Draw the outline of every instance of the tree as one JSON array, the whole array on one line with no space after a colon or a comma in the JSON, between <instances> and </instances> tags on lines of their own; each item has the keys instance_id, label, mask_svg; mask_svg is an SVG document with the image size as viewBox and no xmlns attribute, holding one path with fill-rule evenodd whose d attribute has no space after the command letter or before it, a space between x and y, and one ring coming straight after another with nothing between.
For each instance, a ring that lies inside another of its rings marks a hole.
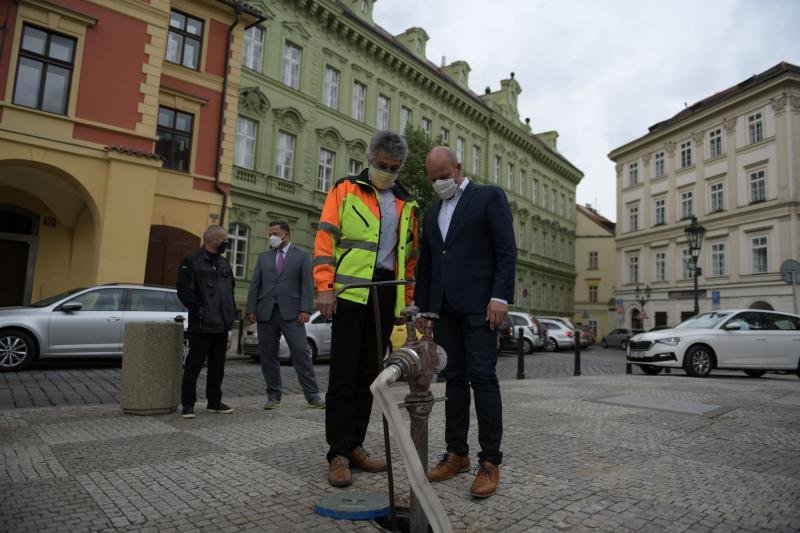
<instances>
[{"instance_id":1,"label":"tree","mask_svg":"<svg viewBox=\"0 0 800 533\"><path fill-rule=\"evenodd\" d=\"M409 154L398 177L398 182L416 199L422 214L438 198L427 177L425 169L425 160L428 153L436 146L440 139L433 140L427 136L423 130L409 125L403 133L409 148Z\"/></svg>"}]
</instances>

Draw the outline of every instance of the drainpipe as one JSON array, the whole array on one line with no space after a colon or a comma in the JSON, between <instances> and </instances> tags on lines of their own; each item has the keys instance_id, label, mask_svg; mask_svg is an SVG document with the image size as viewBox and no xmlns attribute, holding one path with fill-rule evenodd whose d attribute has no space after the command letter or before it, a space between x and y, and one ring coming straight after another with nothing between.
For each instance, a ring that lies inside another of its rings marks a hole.
<instances>
[{"instance_id":1,"label":"drainpipe","mask_svg":"<svg viewBox=\"0 0 800 533\"><path fill-rule=\"evenodd\" d=\"M222 98L219 115L218 134L218 141L216 153L217 167L214 183L215 189L222 195L223 199L221 208L219 225L225 227L224 224L227 206L228 196L228 192L220 185L221 169L221 158L225 115L226 97L231 56L231 49L232 45L234 28L239 24L244 7L244 0L237 0L234 7L235 11L235 21L229 26L227 34L226 55L224 70L222 89Z\"/></svg>"}]
</instances>

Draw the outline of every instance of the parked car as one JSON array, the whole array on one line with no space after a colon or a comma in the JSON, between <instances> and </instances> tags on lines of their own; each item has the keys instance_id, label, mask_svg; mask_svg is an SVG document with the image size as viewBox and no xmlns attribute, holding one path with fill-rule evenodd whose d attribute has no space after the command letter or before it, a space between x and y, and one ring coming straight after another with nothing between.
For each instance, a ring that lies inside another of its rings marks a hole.
<instances>
[{"instance_id":1,"label":"parked car","mask_svg":"<svg viewBox=\"0 0 800 533\"><path fill-rule=\"evenodd\" d=\"M705 377L714 369L742 370L750 377L760 377L767 371L781 371L796 372L800 377L800 315L770 311L742 309L738 310L723 310L700 314L681 323L674 328L639 334L631 338L628 347L627 362L638 365L646 374L658 374L664 367L683 368L689 376Z\"/></svg>"},{"instance_id":2,"label":"parked car","mask_svg":"<svg viewBox=\"0 0 800 533\"><path fill-rule=\"evenodd\" d=\"M305 326L307 339L306 344L306 355L315 363L322 359L329 359L331 350L331 329L332 319L327 319L317 310L310 317L309 321ZM242 338L242 352L255 361L260 361L259 341L257 327L255 323L247 327ZM290 362L290 351L285 339L282 334L279 340L278 358L282 362Z\"/></svg>"},{"instance_id":3,"label":"parked car","mask_svg":"<svg viewBox=\"0 0 800 533\"><path fill-rule=\"evenodd\" d=\"M523 331L523 349L524 353L532 353L537 349L544 347L544 339L540 334L540 326L536 318L525 312L509 311L508 316L511 323L510 328L506 331L501 332L499 338L501 351L517 351L518 334L521 327Z\"/></svg>"},{"instance_id":4,"label":"parked car","mask_svg":"<svg viewBox=\"0 0 800 533\"><path fill-rule=\"evenodd\" d=\"M623 349L626 349L630 339L635 335L644 332L640 329L632 329L620 328L610 331L601 341L601 345L603 348L614 347L618 347Z\"/></svg>"},{"instance_id":5,"label":"parked car","mask_svg":"<svg viewBox=\"0 0 800 533\"><path fill-rule=\"evenodd\" d=\"M591 345L595 344L596 340L593 330L588 326L580 324L577 324L577 328L581 331L582 338L581 341L583 347L585 342L587 347Z\"/></svg>"},{"instance_id":6,"label":"parked car","mask_svg":"<svg viewBox=\"0 0 800 533\"><path fill-rule=\"evenodd\" d=\"M575 344L574 330L562 322L548 319L540 318L540 322L547 330L547 339L544 348L548 351L558 351L562 349L574 348Z\"/></svg>"},{"instance_id":7,"label":"parked car","mask_svg":"<svg viewBox=\"0 0 800 533\"><path fill-rule=\"evenodd\" d=\"M125 326L133 322L152 321L182 321L187 326L188 313L178 298L175 289L135 284L108 284L82 288L78 288L38 301L27 306L0 308L0 372L23 370L37 359L77 357L121 357L123 350L123 335Z\"/></svg>"},{"instance_id":8,"label":"parked car","mask_svg":"<svg viewBox=\"0 0 800 533\"><path fill-rule=\"evenodd\" d=\"M566 317L544 316L537 317L542 320L546 320L558 322L563 324L569 329L574 331L576 327L575 323L570 319Z\"/></svg>"},{"instance_id":9,"label":"parked car","mask_svg":"<svg viewBox=\"0 0 800 533\"><path fill-rule=\"evenodd\" d=\"M575 324L572 320L566 317L557 317L545 316L539 318L556 322L562 325L562 329L568 330L571 332L569 336L573 336L576 329L582 329ZM587 348L591 344L589 335L582 333L580 335L580 344L582 348ZM572 345L574 348L574 341Z\"/></svg>"}]
</instances>

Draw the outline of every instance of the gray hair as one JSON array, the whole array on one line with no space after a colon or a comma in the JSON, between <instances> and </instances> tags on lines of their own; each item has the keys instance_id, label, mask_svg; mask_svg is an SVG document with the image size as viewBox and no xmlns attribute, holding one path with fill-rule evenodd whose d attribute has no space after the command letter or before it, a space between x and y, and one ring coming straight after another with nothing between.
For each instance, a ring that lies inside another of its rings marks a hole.
<instances>
[{"instance_id":1,"label":"gray hair","mask_svg":"<svg viewBox=\"0 0 800 533\"><path fill-rule=\"evenodd\" d=\"M203 241L204 243L208 242L215 237L219 235L225 235L227 239L228 232L221 226L219 225L210 225L205 229L203 236Z\"/></svg>"},{"instance_id":2,"label":"gray hair","mask_svg":"<svg viewBox=\"0 0 800 533\"><path fill-rule=\"evenodd\" d=\"M382 152L393 158L404 162L408 155L408 146L404 138L398 134L387 130L377 132L371 137L367 155L368 160L372 161Z\"/></svg>"}]
</instances>

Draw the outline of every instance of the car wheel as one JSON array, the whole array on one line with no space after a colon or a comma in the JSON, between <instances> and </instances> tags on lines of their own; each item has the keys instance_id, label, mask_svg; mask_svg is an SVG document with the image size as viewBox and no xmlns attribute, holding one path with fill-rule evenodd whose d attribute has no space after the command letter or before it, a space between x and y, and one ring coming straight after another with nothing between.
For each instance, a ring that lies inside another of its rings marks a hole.
<instances>
[{"instance_id":1,"label":"car wheel","mask_svg":"<svg viewBox=\"0 0 800 533\"><path fill-rule=\"evenodd\" d=\"M626 340L622 340L620 344L620 346L622 350L626 350L627 349L628 341Z\"/></svg>"},{"instance_id":2,"label":"car wheel","mask_svg":"<svg viewBox=\"0 0 800 533\"><path fill-rule=\"evenodd\" d=\"M684 356L684 368L687 374L693 377L707 377L710 373L713 363L713 356L708 348L700 345L696 345L689 348Z\"/></svg>"},{"instance_id":3,"label":"car wheel","mask_svg":"<svg viewBox=\"0 0 800 533\"><path fill-rule=\"evenodd\" d=\"M646 374L649 375L656 375L662 372L663 368L651 365L639 365L641 370Z\"/></svg>"},{"instance_id":4,"label":"car wheel","mask_svg":"<svg viewBox=\"0 0 800 533\"><path fill-rule=\"evenodd\" d=\"M749 370L744 370L745 374L750 377L757 378L763 376L766 372L765 370L747 369Z\"/></svg>"},{"instance_id":5,"label":"car wheel","mask_svg":"<svg viewBox=\"0 0 800 533\"><path fill-rule=\"evenodd\" d=\"M604 338L601 342L601 347L605 349L606 348L608 348L608 345L605 339Z\"/></svg>"},{"instance_id":6,"label":"car wheel","mask_svg":"<svg viewBox=\"0 0 800 533\"><path fill-rule=\"evenodd\" d=\"M0 372L7 372L23 370L29 366L33 361L36 355L36 347L34 342L30 335L22 331L14 330L9 330L4 332L0 333Z\"/></svg>"},{"instance_id":7,"label":"car wheel","mask_svg":"<svg viewBox=\"0 0 800 533\"><path fill-rule=\"evenodd\" d=\"M544 345L545 350L549 352L554 352L559 350L557 341L553 338L549 337L546 342L545 347Z\"/></svg>"},{"instance_id":8,"label":"car wheel","mask_svg":"<svg viewBox=\"0 0 800 533\"><path fill-rule=\"evenodd\" d=\"M533 343L528 339L524 337L523 342L523 350L525 354L528 354L533 353L534 349Z\"/></svg>"},{"instance_id":9,"label":"car wheel","mask_svg":"<svg viewBox=\"0 0 800 533\"><path fill-rule=\"evenodd\" d=\"M311 339L307 339L307 343L306 352L313 365L317 363L318 355L317 349L314 343Z\"/></svg>"}]
</instances>

